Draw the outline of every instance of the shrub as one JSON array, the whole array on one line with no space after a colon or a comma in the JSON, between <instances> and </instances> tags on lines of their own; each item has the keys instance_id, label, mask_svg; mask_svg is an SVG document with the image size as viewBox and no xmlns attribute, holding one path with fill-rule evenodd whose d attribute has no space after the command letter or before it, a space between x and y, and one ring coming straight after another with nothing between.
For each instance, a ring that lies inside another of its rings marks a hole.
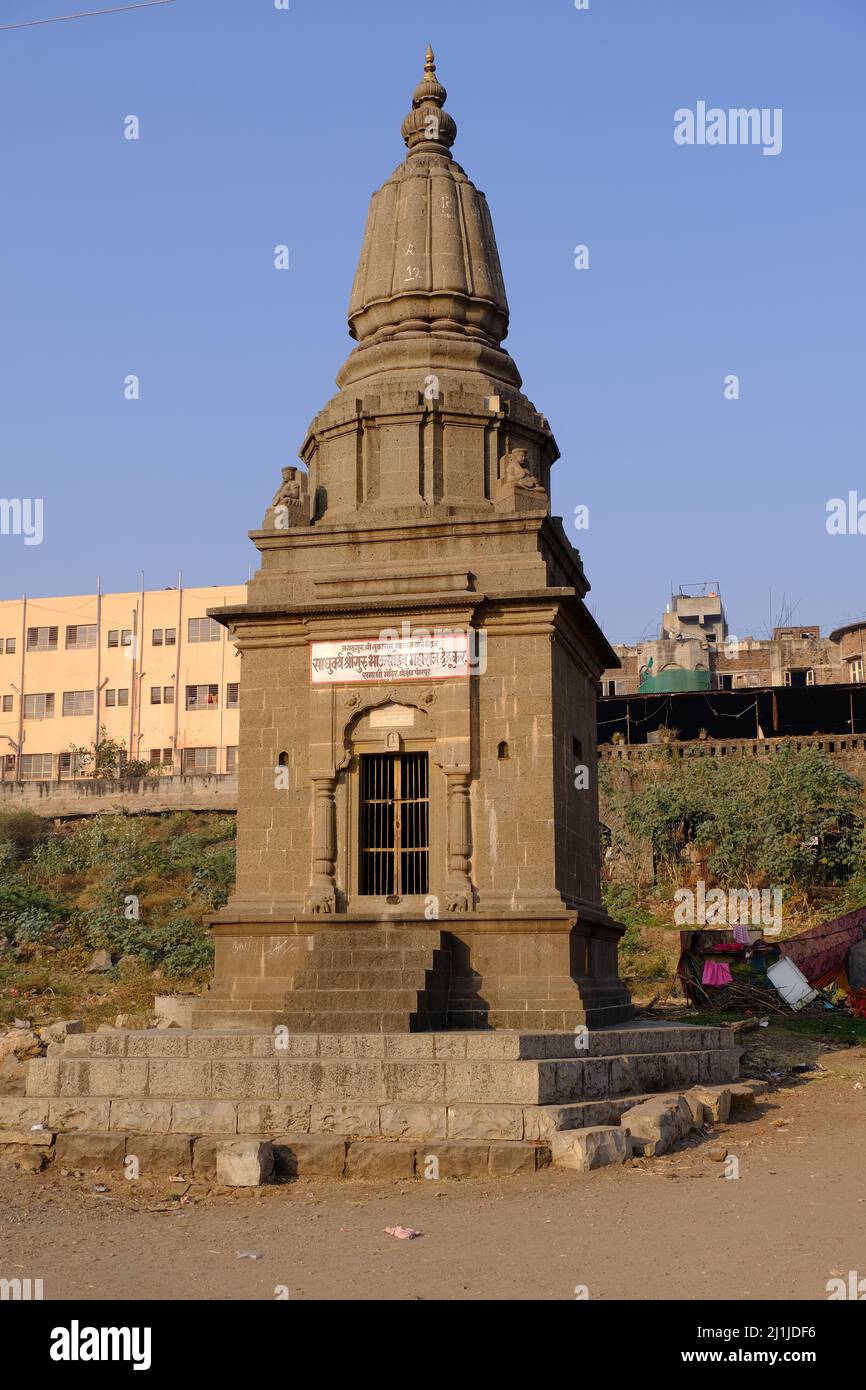
<instances>
[{"instance_id":1,"label":"shrub","mask_svg":"<svg viewBox=\"0 0 866 1390\"><path fill-rule=\"evenodd\" d=\"M22 912L14 919L13 930L13 938L16 944L33 943L39 944L44 942L55 933L55 915L42 908L29 907Z\"/></svg>"},{"instance_id":2,"label":"shrub","mask_svg":"<svg viewBox=\"0 0 866 1390\"><path fill-rule=\"evenodd\" d=\"M50 825L45 819L29 811L12 811L0 813L0 841L9 843L13 846L18 863L29 858L38 844L45 839L50 832Z\"/></svg>"},{"instance_id":3,"label":"shrub","mask_svg":"<svg viewBox=\"0 0 866 1390\"><path fill-rule=\"evenodd\" d=\"M235 880L235 851L233 847L214 851L207 858L204 863L194 874L189 889L189 895L201 898L212 910L222 905L227 901Z\"/></svg>"},{"instance_id":4,"label":"shrub","mask_svg":"<svg viewBox=\"0 0 866 1390\"><path fill-rule=\"evenodd\" d=\"M213 961L213 944L208 932L185 916L176 916L153 932L155 948L159 953L159 964L167 976L185 976L209 968Z\"/></svg>"},{"instance_id":5,"label":"shrub","mask_svg":"<svg viewBox=\"0 0 866 1390\"><path fill-rule=\"evenodd\" d=\"M673 759L665 749L643 758L637 770L602 769L601 780L608 802L607 817L615 823L614 848L625 861L637 861L636 846L649 842L653 849L657 879L680 879L689 845L704 858L709 872L719 881L747 886L771 883L806 887L845 881L864 861L864 822L861 784L837 766L824 751L813 748L798 752L787 744L763 759L740 754L722 759L699 756Z\"/></svg>"}]
</instances>

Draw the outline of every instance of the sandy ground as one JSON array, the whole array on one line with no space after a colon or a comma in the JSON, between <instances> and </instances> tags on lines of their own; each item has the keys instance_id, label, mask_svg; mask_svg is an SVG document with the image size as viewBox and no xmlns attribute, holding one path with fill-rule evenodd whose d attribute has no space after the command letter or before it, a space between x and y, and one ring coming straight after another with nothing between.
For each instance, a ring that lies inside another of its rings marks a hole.
<instances>
[{"instance_id":1,"label":"sandy ground","mask_svg":"<svg viewBox=\"0 0 866 1390\"><path fill-rule=\"evenodd\" d=\"M0 1176L0 1277L43 1278L45 1299L275 1299L322 1299L453 1300L574 1299L576 1287L585 1285L590 1299L826 1299L826 1280L866 1268L866 1048L823 1054L824 1072L776 1090L753 1116L665 1157L582 1175L550 1170L531 1179L402 1183L393 1186L311 1180L229 1195L196 1184L179 1210L163 1210L171 1185L108 1180L108 1193L94 1192L99 1176L62 1177L56 1172ZM709 1157L720 1138L739 1162L739 1179L726 1179L725 1165ZM384 1227L399 1224L421 1230L422 1238L403 1242L385 1234Z\"/></svg>"}]
</instances>

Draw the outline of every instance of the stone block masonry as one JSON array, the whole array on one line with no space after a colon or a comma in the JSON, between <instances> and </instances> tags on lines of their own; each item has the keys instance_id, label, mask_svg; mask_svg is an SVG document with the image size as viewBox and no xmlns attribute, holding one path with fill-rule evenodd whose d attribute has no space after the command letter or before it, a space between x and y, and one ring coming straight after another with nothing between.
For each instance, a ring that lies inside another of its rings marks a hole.
<instances>
[{"instance_id":1,"label":"stone block masonry","mask_svg":"<svg viewBox=\"0 0 866 1390\"><path fill-rule=\"evenodd\" d=\"M412 1034L286 1034L282 1031L120 1030L68 1036L58 1054L28 1063L27 1096L0 1098L0 1150L19 1153L22 1133L57 1135L39 1161L58 1153L67 1166L116 1166L132 1155L148 1172L213 1170L220 1143L271 1143L277 1174L311 1173L360 1177L422 1175L429 1166L443 1175L497 1174L532 1171L548 1162L558 1133L619 1126L624 1112L648 1116L658 1092L689 1095L686 1113L718 1117L732 1101L717 1090L737 1077L738 1053L726 1028L671 1027L660 1025L583 1033L455 1032ZM621 1147L621 1137L603 1142L589 1138L569 1166L590 1168ZM738 1104L745 1104L752 1092L739 1087Z\"/></svg>"}]
</instances>

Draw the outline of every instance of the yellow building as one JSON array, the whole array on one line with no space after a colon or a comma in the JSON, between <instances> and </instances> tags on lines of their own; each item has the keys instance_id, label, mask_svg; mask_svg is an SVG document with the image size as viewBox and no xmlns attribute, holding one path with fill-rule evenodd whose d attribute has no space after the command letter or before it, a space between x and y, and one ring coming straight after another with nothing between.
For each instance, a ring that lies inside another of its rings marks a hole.
<instances>
[{"instance_id":1,"label":"yellow building","mask_svg":"<svg viewBox=\"0 0 866 1390\"><path fill-rule=\"evenodd\" d=\"M52 780L74 777L89 769L75 750L92 750L101 732L124 746L123 761L143 760L175 773L222 773L235 771L237 760L241 659L225 628L207 617L207 608L246 602L246 585L232 585L0 601L0 766L4 780Z\"/></svg>"}]
</instances>

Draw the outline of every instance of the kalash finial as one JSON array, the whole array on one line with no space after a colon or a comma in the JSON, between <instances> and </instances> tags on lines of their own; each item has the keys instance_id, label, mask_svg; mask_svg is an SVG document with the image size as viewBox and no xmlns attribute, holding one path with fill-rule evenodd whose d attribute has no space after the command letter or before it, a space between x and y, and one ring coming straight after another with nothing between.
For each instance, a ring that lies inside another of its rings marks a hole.
<instances>
[{"instance_id":1,"label":"kalash finial","mask_svg":"<svg viewBox=\"0 0 866 1390\"><path fill-rule=\"evenodd\" d=\"M457 128L453 118L443 108L448 93L436 76L435 58L432 46L428 44L426 52L423 78L413 93L412 110L402 124L402 136L411 153L448 154L456 138Z\"/></svg>"}]
</instances>

